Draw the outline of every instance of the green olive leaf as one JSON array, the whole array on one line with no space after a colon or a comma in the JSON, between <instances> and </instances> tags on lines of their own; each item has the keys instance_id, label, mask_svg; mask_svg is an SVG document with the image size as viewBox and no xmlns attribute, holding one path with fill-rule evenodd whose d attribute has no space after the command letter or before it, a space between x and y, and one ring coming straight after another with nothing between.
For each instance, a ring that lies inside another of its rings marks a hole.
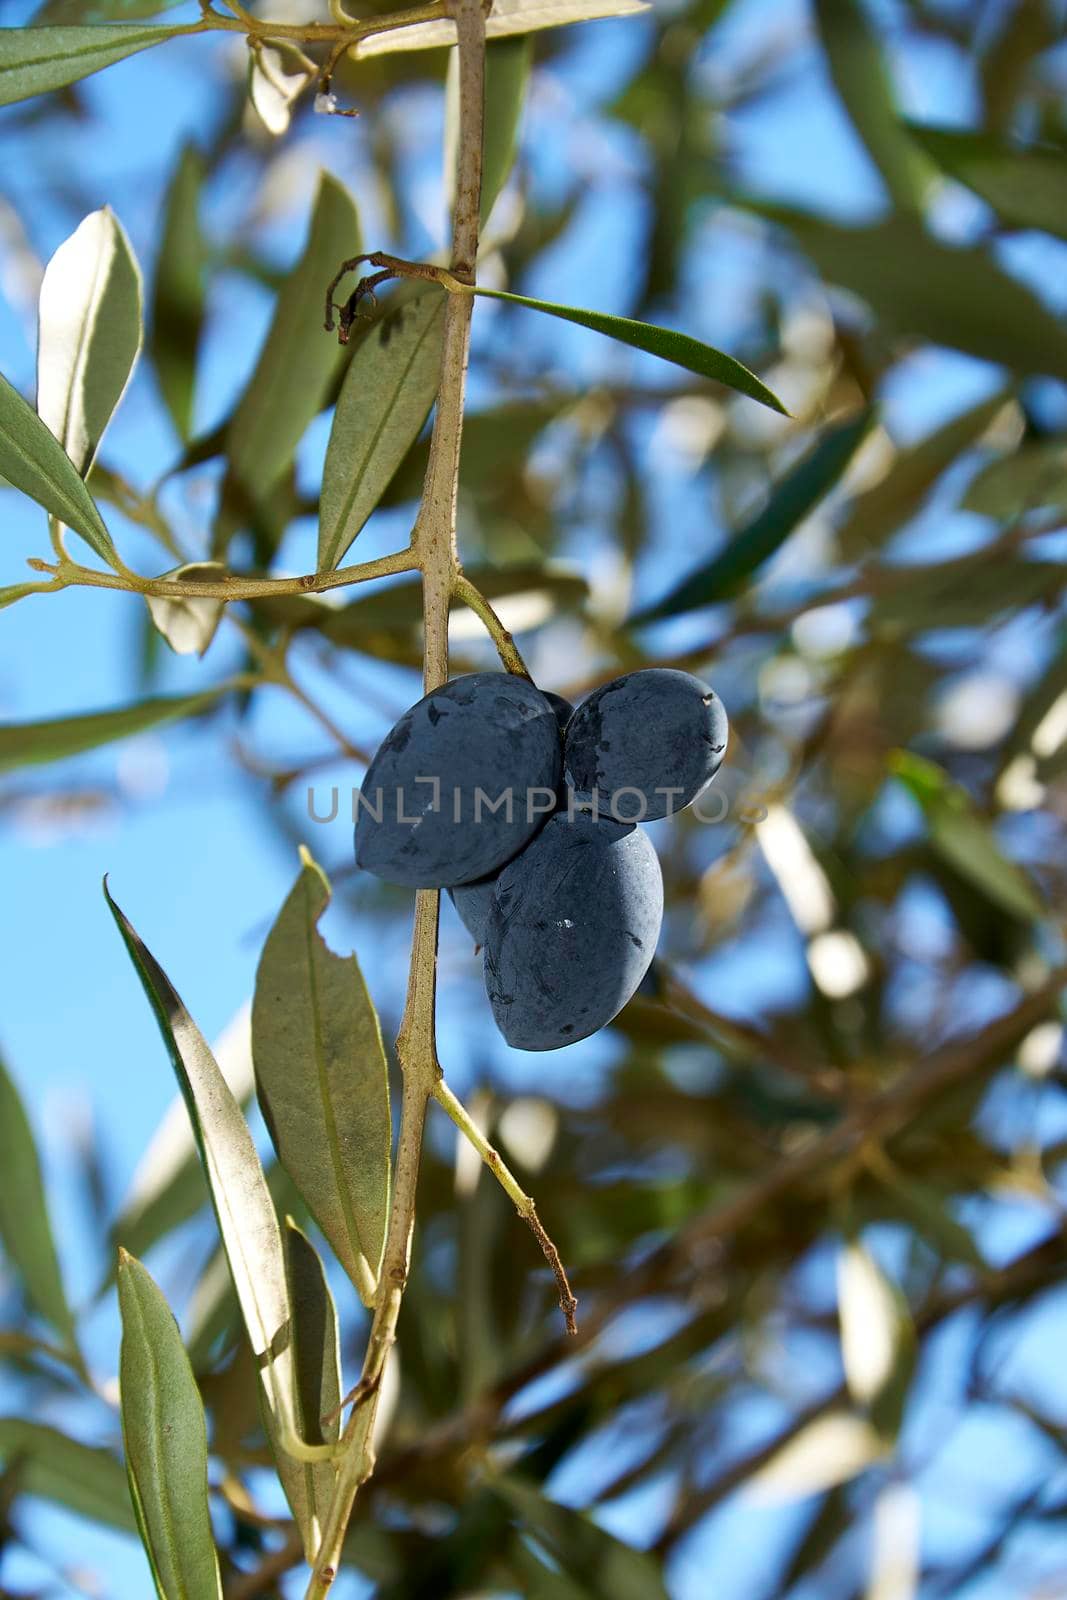
<instances>
[{"instance_id":1,"label":"green olive leaf","mask_svg":"<svg viewBox=\"0 0 1067 1600\"><path fill-rule=\"evenodd\" d=\"M21 1487L24 1492L50 1501L90 1520L131 1533L137 1530L123 1465L107 1450L82 1444L50 1426L16 1416L0 1417L0 1463L7 1465L19 1462Z\"/></svg>"},{"instance_id":2,"label":"green olive leaf","mask_svg":"<svg viewBox=\"0 0 1067 1600\"><path fill-rule=\"evenodd\" d=\"M117 1275L119 1304L123 1328L119 1375L123 1434L131 1498L159 1600L221 1600L222 1587L209 1510L207 1436L203 1405L176 1321L157 1285L142 1264L126 1252L120 1250Z\"/></svg>"},{"instance_id":3,"label":"green olive leaf","mask_svg":"<svg viewBox=\"0 0 1067 1600\"><path fill-rule=\"evenodd\" d=\"M349 193L331 175L322 173L304 252L282 287L262 350L229 428L227 450L235 478L253 500L263 500L286 474L301 436L320 409L344 358L344 350L323 330L325 289L342 261L360 251L358 213Z\"/></svg>"},{"instance_id":4,"label":"green olive leaf","mask_svg":"<svg viewBox=\"0 0 1067 1600\"><path fill-rule=\"evenodd\" d=\"M371 514L420 431L433 403L440 375L445 297L433 291L420 295L386 315L357 347L345 377L331 429L326 457L320 507L318 566L323 571L335 569Z\"/></svg>"},{"instance_id":5,"label":"green olive leaf","mask_svg":"<svg viewBox=\"0 0 1067 1600\"><path fill-rule=\"evenodd\" d=\"M20 490L82 536L94 551L113 567L118 565L117 553L99 511L79 473L51 430L15 389L0 374L0 471L10 487Z\"/></svg>"},{"instance_id":6,"label":"green olive leaf","mask_svg":"<svg viewBox=\"0 0 1067 1600\"><path fill-rule=\"evenodd\" d=\"M257 973L252 1016L253 1053L259 1097L277 1154L366 1304L373 1304L388 1215L391 1132L387 1070L379 1023L355 957L342 958L328 949L317 926L330 900L330 888L320 869L304 851L301 873L268 937Z\"/></svg>"},{"instance_id":7,"label":"green olive leaf","mask_svg":"<svg viewBox=\"0 0 1067 1600\"><path fill-rule=\"evenodd\" d=\"M0 29L0 105L12 104L66 86L153 45L196 30L196 26L111 25L63 25Z\"/></svg>"},{"instance_id":8,"label":"green olive leaf","mask_svg":"<svg viewBox=\"0 0 1067 1600\"><path fill-rule=\"evenodd\" d=\"M191 435L197 353L203 325L206 246L200 223L200 201L204 172L204 160L194 146L188 143L181 151L170 182L164 206L163 230L155 278L149 347L162 395L181 439L187 442Z\"/></svg>"},{"instance_id":9,"label":"green olive leaf","mask_svg":"<svg viewBox=\"0 0 1067 1600\"><path fill-rule=\"evenodd\" d=\"M10 723L0 728L0 772L66 758L141 732L195 715L213 706L226 691L226 684L193 695L151 698L111 710L39 722Z\"/></svg>"}]
</instances>

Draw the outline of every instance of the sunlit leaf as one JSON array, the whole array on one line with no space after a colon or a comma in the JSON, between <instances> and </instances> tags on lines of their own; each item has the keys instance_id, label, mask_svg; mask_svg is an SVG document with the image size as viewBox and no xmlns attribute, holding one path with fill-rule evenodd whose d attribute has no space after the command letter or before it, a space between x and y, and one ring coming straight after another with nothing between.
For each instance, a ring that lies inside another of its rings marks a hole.
<instances>
[{"instance_id":1,"label":"sunlit leaf","mask_svg":"<svg viewBox=\"0 0 1067 1600\"><path fill-rule=\"evenodd\" d=\"M56 26L0 29L0 105L11 104L68 85L146 48L191 31L189 26L114 25Z\"/></svg>"},{"instance_id":2,"label":"sunlit leaf","mask_svg":"<svg viewBox=\"0 0 1067 1600\"><path fill-rule=\"evenodd\" d=\"M77 1349L74 1325L63 1284L34 1136L16 1085L0 1058L0 1209L0 1237L7 1257L17 1269L32 1307L50 1322L70 1349Z\"/></svg>"},{"instance_id":3,"label":"sunlit leaf","mask_svg":"<svg viewBox=\"0 0 1067 1600\"><path fill-rule=\"evenodd\" d=\"M355 959L336 956L323 941L317 926L331 898L325 876L305 851L302 870L266 942L257 974L252 1020L254 1059L259 1096L277 1153L366 1304L373 1302L388 1213L391 1130L387 1069L378 1020Z\"/></svg>"},{"instance_id":4,"label":"sunlit leaf","mask_svg":"<svg viewBox=\"0 0 1067 1600\"><path fill-rule=\"evenodd\" d=\"M330 174L322 173L304 251L279 294L274 315L254 371L237 408L228 435L228 453L236 479L253 499L263 499L285 474L301 436L321 406L333 378L344 359L344 352L323 328L325 288L343 260L360 249L358 215L348 192Z\"/></svg>"},{"instance_id":5,"label":"sunlit leaf","mask_svg":"<svg viewBox=\"0 0 1067 1600\"><path fill-rule=\"evenodd\" d=\"M317 1445L337 1442L340 1432L338 1410L342 1396L338 1328L335 1307L318 1252L292 1219L287 1217L285 1232L293 1322L293 1332L298 1430L308 1442ZM301 1463L286 1456L280 1438L272 1439L283 1487L301 1533L308 1562L314 1559L334 1488L335 1472L331 1462ZM264 1419L268 1434L275 1433L269 1415Z\"/></svg>"},{"instance_id":6,"label":"sunlit leaf","mask_svg":"<svg viewBox=\"0 0 1067 1600\"><path fill-rule=\"evenodd\" d=\"M917 212L921 206L927 175L927 164L912 144L899 117L893 98L891 85L878 34L862 5L848 0L815 0L814 11L833 82L857 133L879 171L896 206Z\"/></svg>"},{"instance_id":7,"label":"sunlit leaf","mask_svg":"<svg viewBox=\"0 0 1067 1600\"><path fill-rule=\"evenodd\" d=\"M155 277L149 347L163 397L182 440L189 440L192 424L197 354L204 314L204 278L206 247L200 224L200 200L204 171L203 159L194 145L186 144L180 152L165 199L162 235Z\"/></svg>"},{"instance_id":8,"label":"sunlit leaf","mask_svg":"<svg viewBox=\"0 0 1067 1600\"><path fill-rule=\"evenodd\" d=\"M493 39L602 18L637 15L649 9L648 0L496 0L486 22L486 38ZM352 53L358 58L374 55L452 45L457 41L454 21L442 19L390 30L361 40Z\"/></svg>"},{"instance_id":9,"label":"sunlit leaf","mask_svg":"<svg viewBox=\"0 0 1067 1600\"><path fill-rule=\"evenodd\" d=\"M221 1600L221 1582L209 1511L207 1467L207 1437L203 1406L177 1324L159 1288L141 1263L123 1250L119 1258L117 1281L123 1332L119 1373L123 1434L131 1497L159 1599Z\"/></svg>"},{"instance_id":10,"label":"sunlit leaf","mask_svg":"<svg viewBox=\"0 0 1067 1600\"><path fill-rule=\"evenodd\" d=\"M990 826L975 812L967 794L936 764L908 751L893 751L889 768L917 800L925 816L933 848L996 905L1027 922L1042 920L1046 910L1024 870L1005 856Z\"/></svg>"},{"instance_id":11,"label":"sunlit leaf","mask_svg":"<svg viewBox=\"0 0 1067 1600\"><path fill-rule=\"evenodd\" d=\"M131 1533L137 1531L124 1468L118 1459L105 1449L90 1447L69 1437L50 1426L17 1416L0 1417L0 1463L20 1462L20 1485L25 1493L46 1499L90 1520Z\"/></svg>"},{"instance_id":12,"label":"sunlit leaf","mask_svg":"<svg viewBox=\"0 0 1067 1600\"><path fill-rule=\"evenodd\" d=\"M1053 149L1016 147L984 132L925 126L913 123L908 126L912 137L949 176L968 187L994 209L1000 221L1008 228L1039 229L1067 238L1067 173L1062 152Z\"/></svg>"},{"instance_id":13,"label":"sunlit leaf","mask_svg":"<svg viewBox=\"0 0 1067 1600\"><path fill-rule=\"evenodd\" d=\"M838 1303L843 1364L850 1393L858 1403L869 1407L882 1393L892 1379L907 1333L906 1309L899 1294L868 1250L853 1239L842 1246L837 1263Z\"/></svg>"},{"instance_id":14,"label":"sunlit leaf","mask_svg":"<svg viewBox=\"0 0 1067 1600\"><path fill-rule=\"evenodd\" d=\"M684 333L628 318L557 304L503 291L479 287L473 291L476 295L520 305L599 332L617 341L650 354L700 376L714 380L783 414L787 414L785 406L753 373L732 357Z\"/></svg>"},{"instance_id":15,"label":"sunlit leaf","mask_svg":"<svg viewBox=\"0 0 1067 1600\"><path fill-rule=\"evenodd\" d=\"M224 601L201 597L179 599L157 596L146 596L146 602L155 626L174 651L180 655L188 654L203 655L213 640L224 610ZM161 576L174 581L188 580L215 582L225 573L225 565L215 562L196 562L185 564Z\"/></svg>"},{"instance_id":16,"label":"sunlit leaf","mask_svg":"<svg viewBox=\"0 0 1067 1600\"><path fill-rule=\"evenodd\" d=\"M249 70L249 98L264 127L276 138L288 131L295 102L311 80L310 72L291 49L283 44L273 44L250 51Z\"/></svg>"},{"instance_id":17,"label":"sunlit leaf","mask_svg":"<svg viewBox=\"0 0 1067 1600\"><path fill-rule=\"evenodd\" d=\"M762 1504L776 1504L819 1493L852 1479L885 1454L886 1446L871 1423L862 1417L842 1412L830 1412L809 1423L787 1443L748 1481L748 1495Z\"/></svg>"},{"instance_id":18,"label":"sunlit leaf","mask_svg":"<svg viewBox=\"0 0 1067 1600\"><path fill-rule=\"evenodd\" d=\"M291 1309L279 1223L247 1123L204 1040L166 976L105 887L105 896L155 1015L185 1099L203 1159L216 1216L250 1343L257 1359L265 1400L281 1437L296 1444Z\"/></svg>"},{"instance_id":19,"label":"sunlit leaf","mask_svg":"<svg viewBox=\"0 0 1067 1600\"><path fill-rule=\"evenodd\" d=\"M677 586L664 599L630 619L636 625L671 617L731 597L742 587L745 581L779 550L789 536L840 479L873 422L873 413L867 411L825 432L813 448L775 487L764 509L720 553Z\"/></svg>"},{"instance_id":20,"label":"sunlit leaf","mask_svg":"<svg viewBox=\"0 0 1067 1600\"><path fill-rule=\"evenodd\" d=\"M26 494L82 536L96 553L113 567L117 562L116 551L99 512L80 475L50 429L9 383L0 375L0 470L10 485Z\"/></svg>"},{"instance_id":21,"label":"sunlit leaf","mask_svg":"<svg viewBox=\"0 0 1067 1600\"><path fill-rule=\"evenodd\" d=\"M440 376L444 296L432 293L421 295L385 317L358 346L346 374L334 418L325 463L320 510L318 569L334 570L358 534L421 429L434 400Z\"/></svg>"},{"instance_id":22,"label":"sunlit leaf","mask_svg":"<svg viewBox=\"0 0 1067 1600\"><path fill-rule=\"evenodd\" d=\"M0 728L0 771L63 759L141 732L198 714L214 705L227 689L224 685L194 695L152 698L111 710L40 722L10 723Z\"/></svg>"},{"instance_id":23,"label":"sunlit leaf","mask_svg":"<svg viewBox=\"0 0 1067 1600\"><path fill-rule=\"evenodd\" d=\"M88 473L107 425L124 392L139 352L142 339L140 270L122 226L107 207L88 215L50 259L41 285L37 371L37 410L83 478Z\"/></svg>"}]
</instances>

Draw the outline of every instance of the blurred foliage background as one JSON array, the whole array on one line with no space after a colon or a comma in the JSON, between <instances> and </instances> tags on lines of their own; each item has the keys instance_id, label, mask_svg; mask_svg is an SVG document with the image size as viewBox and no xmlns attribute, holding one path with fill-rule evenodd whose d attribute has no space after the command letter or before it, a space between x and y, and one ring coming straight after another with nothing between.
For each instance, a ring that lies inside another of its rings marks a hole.
<instances>
[{"instance_id":1,"label":"blurred foliage background","mask_svg":"<svg viewBox=\"0 0 1067 1600\"><path fill-rule=\"evenodd\" d=\"M681 664L711 679L732 715L731 752L704 811L654 825L669 907L653 979L606 1034L554 1057L521 1057L491 1030L476 957L449 907L441 913L441 1059L536 1199L581 1297L579 1341L567 1341L534 1243L440 1117L431 1120L415 1248L373 1481L361 1499L338 1595L553 1600L1050 1597L1067 1593L1062 1172L1067 1128L1061 1013L1067 787L1065 157L1063 6L1052 1L665 0L643 15L536 34L517 164L485 232L482 282L681 327L748 362L791 408L787 419L588 333L487 301L477 306L460 514L460 549L515 632L538 683L569 695L645 662ZM142 1596L148 1589L118 1459L113 1245L144 1254L178 1309L210 1416L216 1527L232 1596L300 1593L256 1412L254 1380L188 1132L160 1050L97 892L105 868L205 1030L225 1033L219 1059L248 1096L247 998L256 957L307 841L335 884L329 941L358 952L389 1037L402 1007L411 898L354 873L347 812L362 760L419 690L418 595L403 579L342 598L235 606L202 660L174 656L135 596L80 590L25 600L4 612L0 707L13 722L34 723L223 683L283 643L292 682L225 692L182 724L42 765L19 734L4 749L0 1033L38 1141L66 1291L45 1275L30 1232L36 1188L12 1088L2 1109L0 1388L0 1584L7 1595ZM312 570L317 492L340 364L307 434L247 467L228 423L251 386L275 296L300 254L321 166L350 190L366 247L425 257L443 243L444 51L386 55L340 66L332 88L359 119L315 116L310 92L286 104L284 59L251 62L241 38L184 38L2 117L0 354L8 378L29 391L41 264L90 208L111 203L145 266L151 337L93 480L125 559L146 573L195 557L278 574ZM402 463L353 556L380 555L406 537L425 459L423 442ZM41 514L5 492L2 581L48 550ZM46 0L48 21L140 19L151 0ZM478 622L453 616L453 670L495 660ZM339 1283L347 1373L359 1366L365 1315ZM56 1356L67 1300L77 1308L86 1372ZM313 0L274 0L274 18L321 16ZM31 6L3 0L0 21L26 22ZM269 418L286 434L284 380ZM275 1168L279 1207L301 1210Z\"/></svg>"}]
</instances>

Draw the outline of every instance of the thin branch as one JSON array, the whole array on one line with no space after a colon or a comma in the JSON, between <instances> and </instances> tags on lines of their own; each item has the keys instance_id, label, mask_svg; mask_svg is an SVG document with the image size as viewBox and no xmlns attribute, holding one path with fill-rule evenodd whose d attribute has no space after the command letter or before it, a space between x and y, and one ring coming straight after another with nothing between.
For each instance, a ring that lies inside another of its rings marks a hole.
<instances>
[{"instance_id":1,"label":"thin branch","mask_svg":"<svg viewBox=\"0 0 1067 1600\"><path fill-rule=\"evenodd\" d=\"M506 629L488 600L471 580L460 571L453 576L453 597L470 608L482 621L494 642L499 656L507 671L514 674L529 677L528 670L510 632Z\"/></svg>"},{"instance_id":2,"label":"thin branch","mask_svg":"<svg viewBox=\"0 0 1067 1600\"><path fill-rule=\"evenodd\" d=\"M226 602L293 595L317 594L369 581L380 577L418 570L418 561L408 548L373 560L330 571L316 572L293 578L256 578L226 575L217 581L151 578L102 571L71 562L55 566L37 559L29 563L34 570L50 573L53 581L46 588L90 587L131 592L139 595L174 599L207 598Z\"/></svg>"}]
</instances>

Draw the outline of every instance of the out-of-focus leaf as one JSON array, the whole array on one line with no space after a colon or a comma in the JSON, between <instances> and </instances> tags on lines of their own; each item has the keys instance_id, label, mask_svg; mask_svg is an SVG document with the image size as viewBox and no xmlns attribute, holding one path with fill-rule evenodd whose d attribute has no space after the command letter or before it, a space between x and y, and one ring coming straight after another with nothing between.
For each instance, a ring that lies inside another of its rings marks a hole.
<instances>
[{"instance_id":1,"label":"out-of-focus leaf","mask_svg":"<svg viewBox=\"0 0 1067 1600\"><path fill-rule=\"evenodd\" d=\"M496 0L486 22L486 36L489 40L585 21L638 14L649 9L648 0ZM358 58L388 53L454 45L456 41L455 22L443 19L390 30L361 40L351 53Z\"/></svg>"},{"instance_id":2,"label":"out-of-focus leaf","mask_svg":"<svg viewBox=\"0 0 1067 1600\"><path fill-rule=\"evenodd\" d=\"M842 1357L848 1388L854 1400L867 1409L883 1437L891 1437L899 1421L900 1402L891 1406L892 1416L887 1411L887 1403L893 1399L892 1390L903 1391L910 1376L914 1349L914 1334L906 1302L865 1247L853 1239L842 1246L837 1265L838 1301Z\"/></svg>"},{"instance_id":3,"label":"out-of-focus leaf","mask_svg":"<svg viewBox=\"0 0 1067 1600\"><path fill-rule=\"evenodd\" d=\"M478 296L520 305L593 330L633 348L641 350L697 375L714 380L784 415L788 415L786 407L758 377L734 358L679 331L605 313L557 304L503 291L479 287L472 291Z\"/></svg>"},{"instance_id":4,"label":"out-of-focus leaf","mask_svg":"<svg viewBox=\"0 0 1067 1600\"><path fill-rule=\"evenodd\" d=\"M107 1450L88 1446L66 1436L55 1428L16 1416L0 1417L0 1462L7 1464L17 1459L20 1463L22 1492L49 1500L91 1520L131 1533L137 1530L123 1465Z\"/></svg>"},{"instance_id":5,"label":"out-of-focus leaf","mask_svg":"<svg viewBox=\"0 0 1067 1600\"><path fill-rule=\"evenodd\" d=\"M871 1423L864 1418L844 1412L830 1412L811 1421L787 1443L749 1480L748 1491L752 1498L763 1504L776 1504L819 1493L852 1479L886 1454L886 1446Z\"/></svg>"},{"instance_id":6,"label":"out-of-focus leaf","mask_svg":"<svg viewBox=\"0 0 1067 1600\"><path fill-rule=\"evenodd\" d=\"M886 331L923 338L934 344L956 348L1019 373L1067 378L1067 328L1027 287L999 267L982 247L948 245L930 236L916 219L900 213L884 221L860 227L846 227L777 204L746 200L746 204L788 229L828 282L851 291L869 304Z\"/></svg>"},{"instance_id":7,"label":"out-of-focus leaf","mask_svg":"<svg viewBox=\"0 0 1067 1600\"><path fill-rule=\"evenodd\" d=\"M277 1153L366 1304L373 1303L388 1213L391 1133L387 1070L378 1019L355 958L337 957L323 942L317 926L330 900L330 890L322 871L303 850L301 873L266 942L257 974L252 1020L254 1060L259 1097Z\"/></svg>"},{"instance_id":8,"label":"out-of-focus leaf","mask_svg":"<svg viewBox=\"0 0 1067 1600\"><path fill-rule=\"evenodd\" d=\"M81 535L93 550L112 566L117 564L116 551L99 512L80 475L50 429L9 383L0 375L0 470L10 486L20 490Z\"/></svg>"},{"instance_id":9,"label":"out-of-focus leaf","mask_svg":"<svg viewBox=\"0 0 1067 1600\"><path fill-rule=\"evenodd\" d=\"M339 1340L335 1307L318 1252L292 1219L287 1217L285 1234L292 1308L298 1427L302 1437L315 1445L335 1443L340 1435L340 1417L331 1415L339 1408L342 1397ZM281 1439L276 1437L272 1418L264 1417L265 1427L272 1440L285 1492L301 1534L308 1563L313 1562L336 1480L332 1463L300 1463L285 1454ZM329 1424L320 1422L325 1416L333 1416Z\"/></svg>"},{"instance_id":10,"label":"out-of-focus leaf","mask_svg":"<svg viewBox=\"0 0 1067 1600\"><path fill-rule=\"evenodd\" d=\"M494 1483L494 1491L509 1505L527 1530L541 1543L567 1576L579 1581L591 1600L666 1600L667 1594L657 1562L648 1553L622 1542L597 1524L585 1513L549 1500L531 1481L508 1475Z\"/></svg>"},{"instance_id":11,"label":"out-of-focus leaf","mask_svg":"<svg viewBox=\"0 0 1067 1600\"><path fill-rule=\"evenodd\" d=\"M827 430L809 453L776 485L765 508L730 542L726 549L684 580L661 601L631 618L632 625L640 625L680 614L728 598L781 547L792 532L838 482L873 422L873 413L865 410L857 417Z\"/></svg>"},{"instance_id":12,"label":"out-of-focus leaf","mask_svg":"<svg viewBox=\"0 0 1067 1600\"><path fill-rule=\"evenodd\" d=\"M318 411L345 354L323 328L325 288L343 260L359 251L359 226L356 208L347 191L330 174L322 173L304 251L280 292L271 324L254 371L234 414L226 446L235 477L254 500L264 499L285 474L303 432Z\"/></svg>"},{"instance_id":13,"label":"out-of-focus leaf","mask_svg":"<svg viewBox=\"0 0 1067 1600\"><path fill-rule=\"evenodd\" d=\"M124 1251L119 1256L117 1279L123 1330L119 1373L123 1435L131 1497L159 1599L222 1600L221 1579L208 1508L207 1437L203 1406L177 1324L161 1292L142 1264Z\"/></svg>"},{"instance_id":14,"label":"out-of-focus leaf","mask_svg":"<svg viewBox=\"0 0 1067 1600\"><path fill-rule=\"evenodd\" d=\"M196 715L214 705L227 688L222 685L195 695L152 698L112 710L41 722L10 723L0 728L0 772L24 766L37 765L69 757L155 727Z\"/></svg>"},{"instance_id":15,"label":"out-of-focus leaf","mask_svg":"<svg viewBox=\"0 0 1067 1600\"><path fill-rule=\"evenodd\" d=\"M893 751L888 768L908 788L923 810L933 848L993 902L1012 915L1029 922L1042 920L1046 910L1027 875L1018 865L1005 857L990 826L975 813L966 792L952 781L941 767L906 750Z\"/></svg>"},{"instance_id":16,"label":"out-of-focus leaf","mask_svg":"<svg viewBox=\"0 0 1067 1600\"><path fill-rule=\"evenodd\" d=\"M280 1230L272 1201L246 1121L203 1038L167 977L108 892L105 882L104 894L154 1013L184 1095L207 1173L214 1208L249 1339L256 1357L267 1404L281 1438L297 1444L294 1397L295 1378L292 1349L292 1316Z\"/></svg>"},{"instance_id":17,"label":"out-of-focus leaf","mask_svg":"<svg viewBox=\"0 0 1067 1600\"><path fill-rule=\"evenodd\" d=\"M907 1172L878 1170L879 1183L891 1194L894 1210L910 1222L920 1236L950 1261L957 1261L980 1273L988 1271L988 1265L972 1232L950 1212L948 1197Z\"/></svg>"},{"instance_id":18,"label":"out-of-focus leaf","mask_svg":"<svg viewBox=\"0 0 1067 1600\"><path fill-rule=\"evenodd\" d=\"M114 25L55 26L0 29L0 105L12 104L66 86L150 46L194 30L189 26Z\"/></svg>"},{"instance_id":19,"label":"out-of-focus leaf","mask_svg":"<svg viewBox=\"0 0 1067 1600\"><path fill-rule=\"evenodd\" d=\"M318 569L334 570L374 509L389 482L423 426L435 396L440 375L444 297L433 293L422 295L384 318L359 345L348 368L334 418L326 456L320 508Z\"/></svg>"},{"instance_id":20,"label":"out-of-focus leaf","mask_svg":"<svg viewBox=\"0 0 1067 1600\"><path fill-rule=\"evenodd\" d=\"M927 165L912 144L899 117L879 40L861 3L856 0L815 0L814 10L833 82L855 129L884 180L889 195L898 207L916 212L921 209Z\"/></svg>"},{"instance_id":21,"label":"out-of-focus leaf","mask_svg":"<svg viewBox=\"0 0 1067 1600\"><path fill-rule=\"evenodd\" d=\"M989 561L979 562L961 560L942 564L926 564L880 569L871 617L872 624L908 635L927 629L988 625L1006 610L1026 607L1044 601L1054 604L1063 590L1067 567L1055 563L1016 559L1010 563Z\"/></svg>"},{"instance_id":22,"label":"out-of-focus leaf","mask_svg":"<svg viewBox=\"0 0 1067 1600\"><path fill-rule=\"evenodd\" d=\"M508 493L522 469L533 442L560 411L560 405L538 401L503 405L469 416L465 419L460 474L460 493ZM380 499L379 505L390 506L417 499L421 493L429 455L429 437L418 439L407 453Z\"/></svg>"},{"instance_id":23,"label":"out-of-focus leaf","mask_svg":"<svg viewBox=\"0 0 1067 1600\"><path fill-rule=\"evenodd\" d=\"M923 126L915 123L908 125L911 136L946 173L969 188L993 208L1001 222L1009 228L1038 229L1067 238L1067 169L1062 152L1050 149L1016 147L986 133Z\"/></svg>"},{"instance_id":24,"label":"out-of-focus leaf","mask_svg":"<svg viewBox=\"0 0 1067 1600\"><path fill-rule=\"evenodd\" d=\"M203 656L213 640L224 610L224 602L200 597L178 600L157 596L146 596L146 602L154 624L174 651L179 655L192 654ZM225 573L224 564L216 562L195 562L182 565L163 576L171 580L216 581Z\"/></svg>"},{"instance_id":25,"label":"out-of-focus leaf","mask_svg":"<svg viewBox=\"0 0 1067 1600\"><path fill-rule=\"evenodd\" d=\"M847 516L835 535L843 561L850 561L877 547L918 511L929 491L959 456L978 439L1008 399L1008 391L1004 390L953 418L912 446L899 450L884 478L853 501Z\"/></svg>"},{"instance_id":26,"label":"out-of-focus leaf","mask_svg":"<svg viewBox=\"0 0 1067 1600\"><path fill-rule=\"evenodd\" d=\"M174 8L182 0L45 0L33 19L36 25L85 23L90 24L146 18Z\"/></svg>"},{"instance_id":27,"label":"out-of-focus leaf","mask_svg":"<svg viewBox=\"0 0 1067 1600\"><path fill-rule=\"evenodd\" d=\"M125 390L141 347L141 273L124 231L109 207L89 214L50 259L41 285L37 371L37 410L83 478L88 473L106 427Z\"/></svg>"},{"instance_id":28,"label":"out-of-focus leaf","mask_svg":"<svg viewBox=\"0 0 1067 1600\"><path fill-rule=\"evenodd\" d=\"M480 216L483 229L514 164L520 122L532 61L532 39L528 34L492 41L487 45L485 63L484 113L485 138L483 147ZM446 84L446 112L444 145L445 187L450 209L454 201L458 138L459 94L458 53L450 56Z\"/></svg>"},{"instance_id":29,"label":"out-of-focus leaf","mask_svg":"<svg viewBox=\"0 0 1067 1600\"><path fill-rule=\"evenodd\" d=\"M0 1240L10 1261L18 1269L28 1299L35 1309L52 1324L72 1351L77 1349L74 1323L64 1290L34 1136L17 1088L0 1058L0 1208Z\"/></svg>"},{"instance_id":30,"label":"out-of-focus leaf","mask_svg":"<svg viewBox=\"0 0 1067 1600\"><path fill-rule=\"evenodd\" d=\"M187 441L191 435L197 353L202 329L204 306L204 276L206 247L200 224L200 197L204 174L204 160L194 145L186 144L181 151L171 179L164 206L163 230L155 276L149 348L162 395L182 441Z\"/></svg>"},{"instance_id":31,"label":"out-of-focus leaf","mask_svg":"<svg viewBox=\"0 0 1067 1600\"><path fill-rule=\"evenodd\" d=\"M1006 521L1041 507L1067 507L1067 452L1062 441L1049 440L1024 445L1013 454L991 462L976 474L969 484L962 502L965 509Z\"/></svg>"}]
</instances>

